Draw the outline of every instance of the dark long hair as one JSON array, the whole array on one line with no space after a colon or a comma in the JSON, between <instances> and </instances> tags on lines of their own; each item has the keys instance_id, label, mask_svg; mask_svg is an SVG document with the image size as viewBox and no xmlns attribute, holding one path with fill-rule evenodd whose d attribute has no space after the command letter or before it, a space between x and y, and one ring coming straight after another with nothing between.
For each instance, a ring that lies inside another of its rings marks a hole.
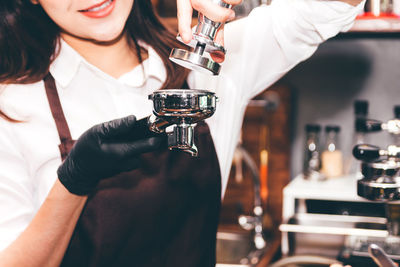
<instances>
[{"instance_id":1,"label":"dark long hair","mask_svg":"<svg viewBox=\"0 0 400 267\"><path fill-rule=\"evenodd\" d=\"M56 47L59 40L60 29L48 16L44 11L40 5L32 4L30 0L7 0L5 1L0 1L0 84L8 84L17 83L24 84L37 82L43 79L49 70L50 65L57 55ZM141 51L138 41L142 41L151 46L158 54L161 58L166 68L167 74L166 81L161 88L179 88L184 82L187 76L188 72L184 69L174 64L168 59L170 51L172 47L182 47L173 34L166 29L161 23L155 14L152 4L150 0L135 0L133 8L127 21L126 30L136 51L140 62L142 62ZM10 118L0 110L0 116L10 120Z\"/></svg>"}]
</instances>

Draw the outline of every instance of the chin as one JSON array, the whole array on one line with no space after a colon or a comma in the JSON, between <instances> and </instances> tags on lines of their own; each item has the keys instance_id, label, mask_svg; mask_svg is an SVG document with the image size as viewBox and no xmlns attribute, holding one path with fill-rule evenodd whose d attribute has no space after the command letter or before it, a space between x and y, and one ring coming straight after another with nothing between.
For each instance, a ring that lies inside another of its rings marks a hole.
<instances>
[{"instance_id":1,"label":"chin","mask_svg":"<svg viewBox=\"0 0 400 267\"><path fill-rule=\"evenodd\" d=\"M98 43L111 43L116 41L123 35L124 29L122 26L120 29L115 29L111 31L102 31L95 33L91 34L90 39L91 39Z\"/></svg>"}]
</instances>

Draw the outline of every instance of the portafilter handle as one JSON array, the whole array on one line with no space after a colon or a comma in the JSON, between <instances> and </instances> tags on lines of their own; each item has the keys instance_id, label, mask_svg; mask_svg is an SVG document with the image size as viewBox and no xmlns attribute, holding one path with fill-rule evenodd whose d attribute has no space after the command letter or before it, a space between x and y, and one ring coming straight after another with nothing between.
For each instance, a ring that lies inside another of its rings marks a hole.
<instances>
[{"instance_id":1,"label":"portafilter handle","mask_svg":"<svg viewBox=\"0 0 400 267\"><path fill-rule=\"evenodd\" d=\"M369 162L372 161L374 161L380 158L381 156L381 150L379 147L371 145L365 144L359 144L361 145L356 145L353 149L353 155L356 159Z\"/></svg>"},{"instance_id":2,"label":"portafilter handle","mask_svg":"<svg viewBox=\"0 0 400 267\"><path fill-rule=\"evenodd\" d=\"M384 122L378 120L363 118L360 118L356 119L356 127L359 131L367 133L374 132L378 132L384 130L392 134L396 135L400 135L400 119L397 118Z\"/></svg>"},{"instance_id":3,"label":"portafilter handle","mask_svg":"<svg viewBox=\"0 0 400 267\"><path fill-rule=\"evenodd\" d=\"M356 121L356 128L361 132L369 133L370 132L377 132L382 131L382 124L384 124L380 121L371 119L363 118L357 118Z\"/></svg>"},{"instance_id":4,"label":"portafilter handle","mask_svg":"<svg viewBox=\"0 0 400 267\"><path fill-rule=\"evenodd\" d=\"M368 162L371 162L379 159L383 157L388 158L400 159L400 147L396 146L393 145L389 146L387 150L383 150L376 146L365 144L359 144L361 145L356 145L353 149L353 155L356 159Z\"/></svg>"}]
</instances>

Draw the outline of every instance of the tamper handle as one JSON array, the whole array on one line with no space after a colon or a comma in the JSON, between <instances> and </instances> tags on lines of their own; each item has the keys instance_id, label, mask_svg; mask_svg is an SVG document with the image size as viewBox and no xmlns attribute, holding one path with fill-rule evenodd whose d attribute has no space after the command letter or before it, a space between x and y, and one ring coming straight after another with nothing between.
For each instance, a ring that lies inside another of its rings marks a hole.
<instances>
[{"instance_id":1,"label":"tamper handle","mask_svg":"<svg viewBox=\"0 0 400 267\"><path fill-rule=\"evenodd\" d=\"M353 155L356 159L366 161L373 161L379 159L380 155L381 156L380 152L380 148L376 146L364 144L359 144L361 145L356 145L353 149Z\"/></svg>"},{"instance_id":2,"label":"tamper handle","mask_svg":"<svg viewBox=\"0 0 400 267\"><path fill-rule=\"evenodd\" d=\"M356 128L358 132L377 132L382 130L382 122L377 120L362 118L357 118L356 121Z\"/></svg>"},{"instance_id":3,"label":"tamper handle","mask_svg":"<svg viewBox=\"0 0 400 267\"><path fill-rule=\"evenodd\" d=\"M198 25L197 25L195 30L195 34L202 36L214 41L219 28L224 24L220 22L216 22L208 18L201 13L199 13L198 18ZM220 6L224 8L232 8L232 5L228 4L221 0L212 0L213 3Z\"/></svg>"}]
</instances>

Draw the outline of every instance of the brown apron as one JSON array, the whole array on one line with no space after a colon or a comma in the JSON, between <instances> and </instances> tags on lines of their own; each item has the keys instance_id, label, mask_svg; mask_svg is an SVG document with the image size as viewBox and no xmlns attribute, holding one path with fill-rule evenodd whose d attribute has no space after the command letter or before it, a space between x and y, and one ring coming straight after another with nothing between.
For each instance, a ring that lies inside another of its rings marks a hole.
<instances>
[{"instance_id":1,"label":"brown apron","mask_svg":"<svg viewBox=\"0 0 400 267\"><path fill-rule=\"evenodd\" d=\"M183 152L164 150L143 155L141 168L101 181L94 193L90 195L77 224L61 266L122 266L159 267L163 266L184 267L196 266L201 267L215 266L216 235L221 201L221 181L220 170L214 145L207 124L198 123L195 133L195 142L199 150L199 157L195 158ZM63 159L67 156L74 142L71 137L68 125L64 116L53 77L49 73L44 79L46 92L61 141L59 148Z\"/></svg>"}]
</instances>

